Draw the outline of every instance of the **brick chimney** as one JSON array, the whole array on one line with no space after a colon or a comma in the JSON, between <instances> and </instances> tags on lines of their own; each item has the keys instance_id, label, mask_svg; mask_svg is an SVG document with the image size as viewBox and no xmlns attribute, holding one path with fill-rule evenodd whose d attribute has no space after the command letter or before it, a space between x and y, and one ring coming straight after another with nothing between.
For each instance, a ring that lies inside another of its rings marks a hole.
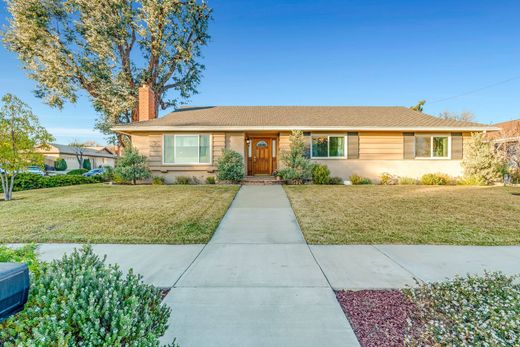
<instances>
[{"instance_id":1,"label":"brick chimney","mask_svg":"<svg viewBox=\"0 0 520 347\"><path fill-rule=\"evenodd\" d=\"M155 97L155 92L151 89L149 85L144 84L139 88L138 97L138 121L145 121L157 118L156 102Z\"/></svg>"}]
</instances>

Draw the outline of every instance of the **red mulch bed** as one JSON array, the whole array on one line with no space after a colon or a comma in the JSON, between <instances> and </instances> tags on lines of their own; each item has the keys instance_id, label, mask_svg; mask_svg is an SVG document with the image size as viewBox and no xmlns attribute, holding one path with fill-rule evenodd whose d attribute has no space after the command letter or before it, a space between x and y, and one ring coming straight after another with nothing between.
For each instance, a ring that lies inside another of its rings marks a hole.
<instances>
[{"instance_id":1,"label":"red mulch bed","mask_svg":"<svg viewBox=\"0 0 520 347\"><path fill-rule=\"evenodd\" d=\"M415 307L399 290L362 290L360 291L340 291L336 292L337 299L351 324L358 339L362 347L370 347L403 346L407 324L407 320Z\"/></svg>"}]
</instances>

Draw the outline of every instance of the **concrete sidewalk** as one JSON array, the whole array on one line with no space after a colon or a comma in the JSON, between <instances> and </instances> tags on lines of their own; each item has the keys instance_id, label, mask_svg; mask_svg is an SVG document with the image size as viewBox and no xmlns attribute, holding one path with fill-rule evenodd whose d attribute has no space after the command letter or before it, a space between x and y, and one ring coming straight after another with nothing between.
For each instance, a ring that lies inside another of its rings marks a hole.
<instances>
[{"instance_id":1,"label":"concrete sidewalk","mask_svg":"<svg viewBox=\"0 0 520 347\"><path fill-rule=\"evenodd\" d=\"M167 343L175 336L181 346L307 346L325 344L329 346L357 346L358 342L329 285L303 238L285 193L280 186L243 186L210 242L182 276L164 301L172 307L171 326L162 341Z\"/></svg>"}]
</instances>

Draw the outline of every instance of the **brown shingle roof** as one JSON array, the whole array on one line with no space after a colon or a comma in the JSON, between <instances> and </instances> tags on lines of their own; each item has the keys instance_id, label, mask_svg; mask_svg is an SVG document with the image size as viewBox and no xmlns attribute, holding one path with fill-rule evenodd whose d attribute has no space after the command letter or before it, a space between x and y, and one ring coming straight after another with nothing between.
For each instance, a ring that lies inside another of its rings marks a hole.
<instances>
[{"instance_id":1,"label":"brown shingle roof","mask_svg":"<svg viewBox=\"0 0 520 347\"><path fill-rule=\"evenodd\" d=\"M258 127L265 127L274 128L279 127L318 128L322 127L327 128L393 128L397 129L408 128L481 128L491 128L483 124L443 119L412 110L406 107L352 106L211 106L207 107L185 107L156 119L113 128L117 130L140 130L145 127L149 130L155 127L184 127L188 128L229 127L239 128Z\"/></svg>"},{"instance_id":2,"label":"brown shingle roof","mask_svg":"<svg viewBox=\"0 0 520 347\"><path fill-rule=\"evenodd\" d=\"M501 139L516 138L520 137L520 119L516 119L518 120L513 120L494 124L494 126L501 129L500 132L495 132L487 134L487 138L494 140Z\"/></svg>"}]
</instances>

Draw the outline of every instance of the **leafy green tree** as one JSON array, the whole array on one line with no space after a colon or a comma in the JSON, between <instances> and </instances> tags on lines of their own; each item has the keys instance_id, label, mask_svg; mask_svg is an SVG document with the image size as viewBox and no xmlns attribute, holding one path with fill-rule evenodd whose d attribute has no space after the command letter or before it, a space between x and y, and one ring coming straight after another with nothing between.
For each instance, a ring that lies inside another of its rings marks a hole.
<instances>
[{"instance_id":1,"label":"leafy green tree","mask_svg":"<svg viewBox=\"0 0 520 347\"><path fill-rule=\"evenodd\" d=\"M117 165L115 169L114 173L121 178L126 181L131 181L135 185L138 180L143 180L149 178L151 175L150 171L147 166L146 156L140 155L138 151L134 148L130 146L124 150L123 155L117 161Z\"/></svg>"},{"instance_id":2,"label":"leafy green tree","mask_svg":"<svg viewBox=\"0 0 520 347\"><path fill-rule=\"evenodd\" d=\"M424 105L426 102L426 100L421 100L414 106L410 107L410 109L420 112L423 112Z\"/></svg>"},{"instance_id":3,"label":"leafy green tree","mask_svg":"<svg viewBox=\"0 0 520 347\"><path fill-rule=\"evenodd\" d=\"M37 116L33 114L29 106L16 97L10 94L7 94L2 97L2 106L0 109L0 177L5 200L8 201L12 199L12 195L15 178L17 174L26 170L29 165L43 165L44 159L43 154L36 152L36 147L46 149L53 140L53 137L39 124Z\"/></svg>"},{"instance_id":4,"label":"leafy green tree","mask_svg":"<svg viewBox=\"0 0 520 347\"><path fill-rule=\"evenodd\" d=\"M102 114L97 127L109 135L112 125L138 121L137 97L139 85L148 84L157 96L157 105L164 109L175 106L182 100L195 93L204 67L198 60L201 54L201 47L207 44L209 37L207 31L211 10L204 0L177 0L173 1L153 0L106 0L102 1L84 0L9 0L6 5L11 16L2 36L6 47L17 54L29 76L37 82L37 95L50 105L61 108L65 102L76 102L80 92L85 91L96 110Z\"/></svg>"},{"instance_id":5,"label":"leafy green tree","mask_svg":"<svg viewBox=\"0 0 520 347\"><path fill-rule=\"evenodd\" d=\"M290 150L282 153L281 160L285 167L279 170L278 174L282 179L290 181L293 183L300 184L308 180L312 179L312 170L314 165L310 160L305 157L305 148L303 132L301 131L293 131L290 137Z\"/></svg>"},{"instance_id":6,"label":"leafy green tree","mask_svg":"<svg viewBox=\"0 0 520 347\"><path fill-rule=\"evenodd\" d=\"M67 168L67 162L62 158L57 158L54 164L55 170L58 171L65 171Z\"/></svg>"},{"instance_id":7,"label":"leafy green tree","mask_svg":"<svg viewBox=\"0 0 520 347\"><path fill-rule=\"evenodd\" d=\"M84 159L82 168L87 170L91 170L92 168L92 167L91 163L89 159Z\"/></svg>"},{"instance_id":8,"label":"leafy green tree","mask_svg":"<svg viewBox=\"0 0 520 347\"><path fill-rule=\"evenodd\" d=\"M464 171L466 178L470 178L470 177L487 184L491 183L495 180L500 178L505 168L506 164L504 159L500 152L494 150L493 144L486 140L483 133L473 133L467 148L464 152L463 164Z\"/></svg>"}]
</instances>

